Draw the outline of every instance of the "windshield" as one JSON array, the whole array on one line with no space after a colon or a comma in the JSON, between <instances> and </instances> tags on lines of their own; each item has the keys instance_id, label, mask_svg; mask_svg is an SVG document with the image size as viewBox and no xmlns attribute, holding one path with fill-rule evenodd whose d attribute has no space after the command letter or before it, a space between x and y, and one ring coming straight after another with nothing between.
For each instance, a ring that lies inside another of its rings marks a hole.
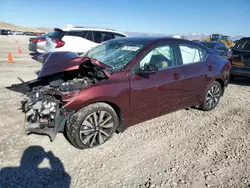
<instances>
[{"instance_id":1,"label":"windshield","mask_svg":"<svg viewBox=\"0 0 250 188\"><path fill-rule=\"evenodd\" d=\"M91 58L95 59L114 68L120 69L127 65L133 58L144 46L145 45L140 44L136 44L130 41L114 40L110 40L90 50L87 54L83 54L82 56L86 55L87 56Z\"/></svg>"},{"instance_id":2,"label":"windshield","mask_svg":"<svg viewBox=\"0 0 250 188\"><path fill-rule=\"evenodd\" d=\"M250 38L244 38L242 39L236 43L235 47L233 48L239 50L243 50L250 51Z\"/></svg>"},{"instance_id":3,"label":"windshield","mask_svg":"<svg viewBox=\"0 0 250 188\"><path fill-rule=\"evenodd\" d=\"M219 39L221 38L220 35L216 34L215 34L212 35L212 40L215 41L221 40Z\"/></svg>"},{"instance_id":4,"label":"windshield","mask_svg":"<svg viewBox=\"0 0 250 188\"><path fill-rule=\"evenodd\" d=\"M229 36L222 36L222 38L221 36L222 40L224 40L228 41L229 40Z\"/></svg>"}]
</instances>

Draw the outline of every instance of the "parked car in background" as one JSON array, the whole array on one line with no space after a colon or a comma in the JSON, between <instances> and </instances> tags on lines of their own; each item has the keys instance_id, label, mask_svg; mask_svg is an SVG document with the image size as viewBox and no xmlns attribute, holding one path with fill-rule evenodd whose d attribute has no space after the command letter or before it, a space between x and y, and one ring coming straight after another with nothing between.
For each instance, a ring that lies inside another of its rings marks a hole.
<instances>
[{"instance_id":1,"label":"parked car in background","mask_svg":"<svg viewBox=\"0 0 250 188\"><path fill-rule=\"evenodd\" d=\"M31 36L36 36L36 33L34 32L24 32L24 35Z\"/></svg>"},{"instance_id":2,"label":"parked car in background","mask_svg":"<svg viewBox=\"0 0 250 188\"><path fill-rule=\"evenodd\" d=\"M1 31L1 35L11 35L12 34L11 30L6 29L2 29Z\"/></svg>"},{"instance_id":3,"label":"parked car in background","mask_svg":"<svg viewBox=\"0 0 250 188\"><path fill-rule=\"evenodd\" d=\"M85 54L81 56L73 52L52 52L44 63L37 79L7 87L11 90L27 94L27 100L22 101L22 109L27 114L26 121L28 129L31 132L50 135L52 142L58 132L66 132L68 139L75 147L80 149L98 146L110 139L114 132L122 132L128 127L147 120L181 109L194 106L206 111L213 110L218 104L227 86L231 64L225 59L219 56L212 50L198 43L182 39L159 37L123 37L118 39L108 41L90 50Z\"/></svg>"},{"instance_id":4,"label":"parked car in background","mask_svg":"<svg viewBox=\"0 0 250 188\"><path fill-rule=\"evenodd\" d=\"M12 34L15 35L23 35L23 32L19 31L13 31Z\"/></svg>"},{"instance_id":5,"label":"parked car in background","mask_svg":"<svg viewBox=\"0 0 250 188\"><path fill-rule=\"evenodd\" d=\"M37 53L45 53L45 49L46 39L47 34L45 34L40 36L34 37L29 38L29 42L28 45L29 51Z\"/></svg>"},{"instance_id":6,"label":"parked car in background","mask_svg":"<svg viewBox=\"0 0 250 188\"><path fill-rule=\"evenodd\" d=\"M49 34L46 38L46 52L65 51L70 51L75 52L80 54L85 52L94 47L106 41L111 39L123 37L127 37L127 35L121 32L109 29L94 28L82 27L72 27L68 28L60 29L55 27L54 31Z\"/></svg>"},{"instance_id":7,"label":"parked car in background","mask_svg":"<svg viewBox=\"0 0 250 188\"><path fill-rule=\"evenodd\" d=\"M201 42L201 44L202 44L216 52L217 54L225 58L229 57L228 56L229 50L225 44L221 42L213 41L208 41L206 42Z\"/></svg>"},{"instance_id":8,"label":"parked car in background","mask_svg":"<svg viewBox=\"0 0 250 188\"><path fill-rule=\"evenodd\" d=\"M236 76L241 76L250 77L250 37L244 37L239 40L230 51L229 59L232 65L231 71L230 78L232 81L235 77Z\"/></svg>"},{"instance_id":9,"label":"parked car in background","mask_svg":"<svg viewBox=\"0 0 250 188\"><path fill-rule=\"evenodd\" d=\"M40 36L45 34L47 33L41 32L39 32L39 34Z\"/></svg>"}]
</instances>

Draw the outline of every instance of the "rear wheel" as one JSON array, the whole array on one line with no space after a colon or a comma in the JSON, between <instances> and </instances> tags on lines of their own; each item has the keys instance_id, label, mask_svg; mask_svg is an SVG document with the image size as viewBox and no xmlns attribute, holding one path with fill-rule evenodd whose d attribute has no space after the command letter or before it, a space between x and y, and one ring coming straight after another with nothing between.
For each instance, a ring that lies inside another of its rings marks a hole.
<instances>
[{"instance_id":1,"label":"rear wheel","mask_svg":"<svg viewBox=\"0 0 250 188\"><path fill-rule=\"evenodd\" d=\"M216 81L213 81L207 90L206 94L205 95L203 104L201 105L201 109L205 111L209 111L214 109L218 104L220 100L220 98L222 94L222 88L220 83Z\"/></svg>"},{"instance_id":2,"label":"rear wheel","mask_svg":"<svg viewBox=\"0 0 250 188\"><path fill-rule=\"evenodd\" d=\"M72 145L79 149L92 148L101 145L110 139L115 131L119 123L119 119L116 113L113 108L109 105L105 103L95 103L87 106L78 111L77 113L72 116L66 126L66 130L67 136Z\"/></svg>"}]
</instances>

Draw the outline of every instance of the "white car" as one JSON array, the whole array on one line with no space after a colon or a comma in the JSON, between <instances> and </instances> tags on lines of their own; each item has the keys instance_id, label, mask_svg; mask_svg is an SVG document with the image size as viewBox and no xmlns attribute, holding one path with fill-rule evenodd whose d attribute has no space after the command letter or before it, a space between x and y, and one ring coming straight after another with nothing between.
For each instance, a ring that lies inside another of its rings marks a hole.
<instances>
[{"instance_id":1,"label":"white car","mask_svg":"<svg viewBox=\"0 0 250 188\"><path fill-rule=\"evenodd\" d=\"M108 40L116 38L125 37L129 37L126 34L121 32L109 29L92 28L86 27L67 27L69 28L58 29L60 28L55 28L53 32L49 33L46 38L45 51L46 53L50 52L67 51L77 52L75 53L81 54L102 43Z\"/></svg>"},{"instance_id":2,"label":"white car","mask_svg":"<svg viewBox=\"0 0 250 188\"><path fill-rule=\"evenodd\" d=\"M13 30L12 35L23 35L23 32L19 31L14 31Z\"/></svg>"}]
</instances>

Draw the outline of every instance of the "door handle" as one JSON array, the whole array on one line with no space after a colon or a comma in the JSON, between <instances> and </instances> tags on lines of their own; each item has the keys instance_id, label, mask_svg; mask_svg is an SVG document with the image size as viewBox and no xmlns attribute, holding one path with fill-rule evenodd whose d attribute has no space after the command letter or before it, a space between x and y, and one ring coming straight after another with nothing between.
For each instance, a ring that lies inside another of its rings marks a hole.
<instances>
[{"instance_id":1,"label":"door handle","mask_svg":"<svg viewBox=\"0 0 250 188\"><path fill-rule=\"evenodd\" d=\"M176 72L173 76L173 78L176 80L178 80L182 77L178 74Z\"/></svg>"}]
</instances>

